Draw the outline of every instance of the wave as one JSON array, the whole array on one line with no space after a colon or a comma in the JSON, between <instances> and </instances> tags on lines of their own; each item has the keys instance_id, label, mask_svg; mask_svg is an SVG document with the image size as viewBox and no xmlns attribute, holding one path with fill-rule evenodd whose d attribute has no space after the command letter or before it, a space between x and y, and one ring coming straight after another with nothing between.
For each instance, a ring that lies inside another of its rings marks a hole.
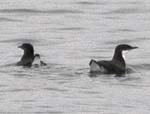
<instances>
[{"instance_id":1,"label":"wave","mask_svg":"<svg viewBox=\"0 0 150 114\"><path fill-rule=\"evenodd\" d=\"M3 17L1 17L0 20L0 22L22 22L22 20L14 19L7 18Z\"/></svg>"},{"instance_id":2,"label":"wave","mask_svg":"<svg viewBox=\"0 0 150 114\"><path fill-rule=\"evenodd\" d=\"M105 14L128 14L141 13L146 12L137 8L119 8L121 9L111 10L113 11L102 13Z\"/></svg>"},{"instance_id":3,"label":"wave","mask_svg":"<svg viewBox=\"0 0 150 114\"><path fill-rule=\"evenodd\" d=\"M50 14L48 13L53 14L61 14L74 13L72 14L77 13L82 13L82 11L78 10L63 9L49 10L42 10L28 9L2 9L1 8L0 13L39 13L37 14L41 13L45 13Z\"/></svg>"}]
</instances>

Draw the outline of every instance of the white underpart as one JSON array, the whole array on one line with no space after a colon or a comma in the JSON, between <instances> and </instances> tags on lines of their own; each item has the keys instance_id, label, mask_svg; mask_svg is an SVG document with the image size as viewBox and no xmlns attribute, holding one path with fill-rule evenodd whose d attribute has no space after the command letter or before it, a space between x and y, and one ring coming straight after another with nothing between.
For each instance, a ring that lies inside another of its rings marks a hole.
<instances>
[{"instance_id":1,"label":"white underpart","mask_svg":"<svg viewBox=\"0 0 150 114\"><path fill-rule=\"evenodd\" d=\"M103 66L99 66L96 62L92 62L90 66L90 71L93 72L105 72L106 71L104 67Z\"/></svg>"},{"instance_id":2,"label":"white underpart","mask_svg":"<svg viewBox=\"0 0 150 114\"><path fill-rule=\"evenodd\" d=\"M122 51L122 55L125 61L126 57L126 53L128 53L128 51Z\"/></svg>"}]
</instances>

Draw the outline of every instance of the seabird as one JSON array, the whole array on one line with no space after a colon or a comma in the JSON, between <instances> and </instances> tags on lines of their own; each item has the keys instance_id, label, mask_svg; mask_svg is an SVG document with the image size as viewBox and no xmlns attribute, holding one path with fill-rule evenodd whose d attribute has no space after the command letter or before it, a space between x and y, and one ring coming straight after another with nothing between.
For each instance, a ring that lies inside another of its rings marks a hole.
<instances>
[{"instance_id":1,"label":"seabird","mask_svg":"<svg viewBox=\"0 0 150 114\"><path fill-rule=\"evenodd\" d=\"M112 60L108 61L104 60L100 61L96 61L92 59L89 64L90 66L90 72L97 72L109 74L124 74L126 71L126 64L123 56L123 52L126 51L138 48L139 47L133 47L127 44L121 44L117 46L116 46Z\"/></svg>"}]
</instances>

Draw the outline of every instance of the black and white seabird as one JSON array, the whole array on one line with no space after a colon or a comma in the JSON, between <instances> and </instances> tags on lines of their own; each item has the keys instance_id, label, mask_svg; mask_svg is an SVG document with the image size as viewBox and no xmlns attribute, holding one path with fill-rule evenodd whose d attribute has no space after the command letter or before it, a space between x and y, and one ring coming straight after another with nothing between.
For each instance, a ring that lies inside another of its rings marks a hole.
<instances>
[{"instance_id":1,"label":"black and white seabird","mask_svg":"<svg viewBox=\"0 0 150 114\"><path fill-rule=\"evenodd\" d=\"M21 48L24 52L24 53L21 59L17 64L19 66L30 66L28 67L32 66L32 62L34 61L34 49L32 45L28 43L23 43L22 45L17 48Z\"/></svg>"},{"instance_id":2,"label":"black and white seabird","mask_svg":"<svg viewBox=\"0 0 150 114\"><path fill-rule=\"evenodd\" d=\"M89 64L90 66L90 72L97 72L109 74L124 74L126 71L126 64L123 56L123 52L126 51L138 48L139 47L133 47L129 45L125 44L121 44L117 46L116 46L113 58L111 59L113 60L108 61L104 60L100 61L96 61L92 59Z\"/></svg>"},{"instance_id":3,"label":"black and white seabird","mask_svg":"<svg viewBox=\"0 0 150 114\"><path fill-rule=\"evenodd\" d=\"M47 64L40 59L40 54L35 54L34 56L34 60L32 64L36 67L42 66L46 66Z\"/></svg>"},{"instance_id":4,"label":"black and white seabird","mask_svg":"<svg viewBox=\"0 0 150 114\"><path fill-rule=\"evenodd\" d=\"M39 66L44 66L47 64L45 63L44 62L40 60L40 55L39 54L35 54L34 56L34 49L32 45L33 44L27 43L23 43L22 45L17 48L20 48L24 50L24 53L21 59L17 64L19 66L24 66L31 67L33 63Z\"/></svg>"}]
</instances>

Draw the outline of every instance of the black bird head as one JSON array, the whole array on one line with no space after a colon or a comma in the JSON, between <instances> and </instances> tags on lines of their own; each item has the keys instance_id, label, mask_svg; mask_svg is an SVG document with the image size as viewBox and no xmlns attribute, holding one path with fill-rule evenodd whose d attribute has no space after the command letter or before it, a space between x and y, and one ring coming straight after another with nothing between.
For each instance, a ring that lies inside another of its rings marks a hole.
<instances>
[{"instance_id":1,"label":"black bird head","mask_svg":"<svg viewBox=\"0 0 150 114\"><path fill-rule=\"evenodd\" d=\"M39 58L40 60L40 54L36 54L35 53L34 58Z\"/></svg>"},{"instance_id":2,"label":"black bird head","mask_svg":"<svg viewBox=\"0 0 150 114\"><path fill-rule=\"evenodd\" d=\"M125 64L125 63L122 53L123 51L127 51L138 48L139 47L133 47L127 44L121 44L117 46L116 46L114 54L113 59L114 60L120 61L121 63Z\"/></svg>"},{"instance_id":3,"label":"black bird head","mask_svg":"<svg viewBox=\"0 0 150 114\"><path fill-rule=\"evenodd\" d=\"M40 60L40 54L35 54L34 57L34 62L32 63L35 63L35 66L38 67L40 63L40 66L44 66L48 65L44 62Z\"/></svg>"},{"instance_id":4,"label":"black bird head","mask_svg":"<svg viewBox=\"0 0 150 114\"><path fill-rule=\"evenodd\" d=\"M34 53L34 50L33 46L29 43L23 43L22 45L17 48L19 48L23 49L25 53L32 53L30 54Z\"/></svg>"},{"instance_id":5,"label":"black bird head","mask_svg":"<svg viewBox=\"0 0 150 114\"><path fill-rule=\"evenodd\" d=\"M126 51L138 48L139 47L133 47L127 44L121 44L117 46L115 50L117 52L121 52L119 51L123 52L121 51Z\"/></svg>"}]
</instances>

